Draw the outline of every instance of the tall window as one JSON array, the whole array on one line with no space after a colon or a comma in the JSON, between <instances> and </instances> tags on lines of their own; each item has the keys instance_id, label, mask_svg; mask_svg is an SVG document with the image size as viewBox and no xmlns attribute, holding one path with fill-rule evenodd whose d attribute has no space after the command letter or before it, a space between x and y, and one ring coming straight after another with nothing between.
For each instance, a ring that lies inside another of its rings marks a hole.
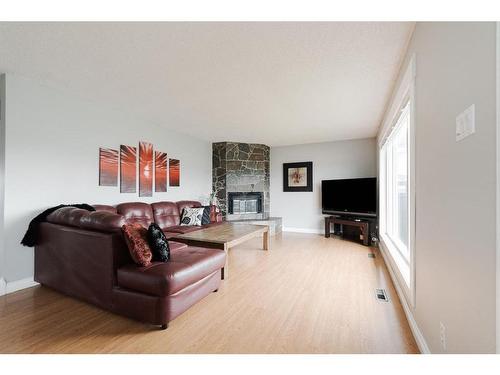
<instances>
[{"instance_id":1,"label":"tall window","mask_svg":"<svg viewBox=\"0 0 500 375\"><path fill-rule=\"evenodd\" d=\"M408 287L410 283L410 247L409 240L410 236L409 215L410 210L409 189L409 146L410 124L410 101L408 100L396 118L395 125L381 148L380 159L381 182L380 180L381 232L382 239L390 252Z\"/></svg>"}]
</instances>

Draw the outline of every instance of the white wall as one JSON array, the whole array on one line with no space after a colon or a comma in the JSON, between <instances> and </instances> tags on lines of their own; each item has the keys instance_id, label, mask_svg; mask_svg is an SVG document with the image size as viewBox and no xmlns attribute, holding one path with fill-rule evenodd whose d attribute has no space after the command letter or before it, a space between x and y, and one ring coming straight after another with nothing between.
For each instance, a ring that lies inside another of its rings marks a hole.
<instances>
[{"instance_id":1,"label":"white wall","mask_svg":"<svg viewBox=\"0 0 500 375\"><path fill-rule=\"evenodd\" d=\"M5 147L5 76L0 74L0 296L4 293L5 282L4 277L5 266L4 265L4 227L4 171Z\"/></svg>"},{"instance_id":2,"label":"white wall","mask_svg":"<svg viewBox=\"0 0 500 375\"><path fill-rule=\"evenodd\" d=\"M33 249L18 245L31 218L44 209L62 203L96 203L113 204L129 201L153 202L163 200L198 199L207 198L211 190L211 144L129 116L125 113L103 109L92 103L81 100L65 92L45 87L22 77L6 74L6 86L5 215L5 278L9 282L33 276ZM119 148L120 144L137 146L139 141L153 142L154 149L167 152L170 157L181 159L181 187L169 187L167 193L153 193L153 198L139 198L137 194L119 194L119 187L98 187L98 147Z\"/></svg>"},{"instance_id":3,"label":"white wall","mask_svg":"<svg viewBox=\"0 0 500 375\"><path fill-rule=\"evenodd\" d=\"M376 139L365 139L277 147L271 147L270 168L270 178L271 184L270 191L271 215L283 217L284 228L322 233L324 229L324 218L321 207L321 181L325 179L366 177L376 177ZM313 161L313 192L283 192L283 163L302 161Z\"/></svg>"},{"instance_id":4,"label":"white wall","mask_svg":"<svg viewBox=\"0 0 500 375\"><path fill-rule=\"evenodd\" d=\"M416 238L416 306L410 310L431 352L436 353L444 352L440 342L440 321L446 326L446 353L495 353L495 218L496 211L495 178L496 166L495 23L417 23L402 69L403 73L411 56L416 55ZM476 106L476 133L460 142L455 142L455 117L472 104Z\"/></svg>"}]
</instances>

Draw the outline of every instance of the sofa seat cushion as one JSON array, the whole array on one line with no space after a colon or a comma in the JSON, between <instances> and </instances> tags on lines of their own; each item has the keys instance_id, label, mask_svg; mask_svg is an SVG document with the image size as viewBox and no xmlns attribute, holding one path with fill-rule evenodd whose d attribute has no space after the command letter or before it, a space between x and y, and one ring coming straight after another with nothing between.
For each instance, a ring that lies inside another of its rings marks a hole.
<instances>
[{"instance_id":1,"label":"sofa seat cushion","mask_svg":"<svg viewBox=\"0 0 500 375\"><path fill-rule=\"evenodd\" d=\"M182 226L178 225L180 226L174 226L164 229L164 232L170 232L181 234L183 234L193 232L201 229L204 227L198 226Z\"/></svg>"},{"instance_id":2,"label":"sofa seat cushion","mask_svg":"<svg viewBox=\"0 0 500 375\"><path fill-rule=\"evenodd\" d=\"M130 289L151 295L160 296L170 296L180 291L190 285L210 275L223 267L225 263L226 255L224 251L213 249L194 247L180 247L174 246L175 242L170 242L171 250L171 256L169 262L153 262L149 266L143 267L131 264L119 268L117 272L117 282L120 287Z\"/></svg>"}]
</instances>

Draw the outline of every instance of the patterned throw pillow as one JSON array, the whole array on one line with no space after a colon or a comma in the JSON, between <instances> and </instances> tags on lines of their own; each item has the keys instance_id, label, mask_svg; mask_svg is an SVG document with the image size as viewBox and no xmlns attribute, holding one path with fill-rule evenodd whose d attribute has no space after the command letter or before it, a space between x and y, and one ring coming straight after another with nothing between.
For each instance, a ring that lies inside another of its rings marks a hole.
<instances>
[{"instance_id":1,"label":"patterned throw pillow","mask_svg":"<svg viewBox=\"0 0 500 375\"><path fill-rule=\"evenodd\" d=\"M167 262L170 257L170 250L168 241L165 235L159 226L155 223L151 223L148 229L148 238L150 247L153 254L153 261Z\"/></svg>"},{"instance_id":2,"label":"patterned throw pillow","mask_svg":"<svg viewBox=\"0 0 500 375\"><path fill-rule=\"evenodd\" d=\"M126 243L133 261L137 264L141 266L148 266L151 262L152 257L152 253L148 243L147 229L141 225L137 223L133 224L126 224L122 226L122 231L124 235Z\"/></svg>"},{"instance_id":3,"label":"patterned throw pillow","mask_svg":"<svg viewBox=\"0 0 500 375\"><path fill-rule=\"evenodd\" d=\"M191 208L186 207L183 210L182 216L180 221L180 225L183 226L201 226L202 224L202 220L204 209L203 207Z\"/></svg>"},{"instance_id":4,"label":"patterned throw pillow","mask_svg":"<svg viewBox=\"0 0 500 375\"><path fill-rule=\"evenodd\" d=\"M210 224L211 220L210 219L211 210L211 206L202 206L204 209L202 219L202 225L205 225Z\"/></svg>"}]
</instances>

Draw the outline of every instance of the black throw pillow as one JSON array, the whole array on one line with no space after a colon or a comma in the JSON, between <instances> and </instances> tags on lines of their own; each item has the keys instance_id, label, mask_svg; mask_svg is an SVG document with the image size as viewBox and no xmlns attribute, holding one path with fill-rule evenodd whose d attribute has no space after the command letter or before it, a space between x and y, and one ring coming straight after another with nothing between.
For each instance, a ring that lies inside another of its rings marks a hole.
<instances>
[{"instance_id":1,"label":"black throw pillow","mask_svg":"<svg viewBox=\"0 0 500 375\"><path fill-rule=\"evenodd\" d=\"M202 206L204 209L202 219L202 223L200 224L205 225L210 224L210 210L211 210L210 206Z\"/></svg>"},{"instance_id":2,"label":"black throw pillow","mask_svg":"<svg viewBox=\"0 0 500 375\"><path fill-rule=\"evenodd\" d=\"M153 256L153 261L167 262L170 258L170 250L167 238L159 226L155 223L151 223L148 229L148 240Z\"/></svg>"}]
</instances>

